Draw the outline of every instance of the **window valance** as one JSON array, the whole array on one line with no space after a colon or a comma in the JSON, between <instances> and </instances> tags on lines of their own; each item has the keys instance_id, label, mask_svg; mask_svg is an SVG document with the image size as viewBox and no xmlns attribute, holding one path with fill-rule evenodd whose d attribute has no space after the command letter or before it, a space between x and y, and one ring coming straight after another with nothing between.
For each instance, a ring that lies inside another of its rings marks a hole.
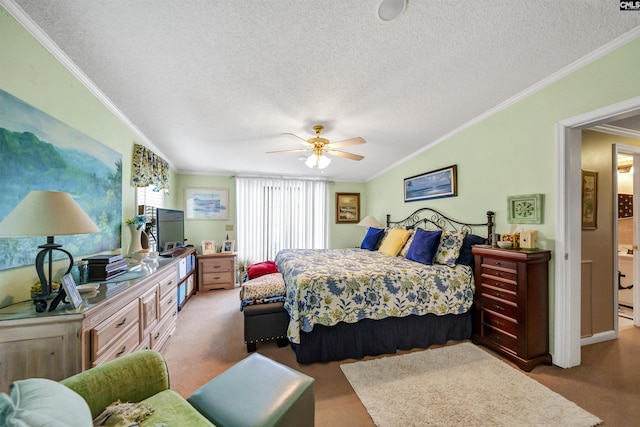
<instances>
[{"instance_id":1,"label":"window valance","mask_svg":"<svg viewBox=\"0 0 640 427\"><path fill-rule=\"evenodd\" d=\"M154 191L169 190L169 165L167 161L142 145L138 144L134 144L132 166L132 185L135 187L147 187L152 186Z\"/></svg>"}]
</instances>

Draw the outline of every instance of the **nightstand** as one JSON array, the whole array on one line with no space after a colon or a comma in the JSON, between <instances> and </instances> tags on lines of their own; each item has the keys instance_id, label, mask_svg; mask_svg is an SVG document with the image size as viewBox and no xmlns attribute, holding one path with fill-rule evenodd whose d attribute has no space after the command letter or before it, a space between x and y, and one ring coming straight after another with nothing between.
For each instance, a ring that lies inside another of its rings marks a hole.
<instances>
[{"instance_id":1,"label":"nightstand","mask_svg":"<svg viewBox=\"0 0 640 427\"><path fill-rule=\"evenodd\" d=\"M198 291L202 291L216 289L231 289L235 287L236 253L215 253L217 254L197 255L198 284Z\"/></svg>"}]
</instances>

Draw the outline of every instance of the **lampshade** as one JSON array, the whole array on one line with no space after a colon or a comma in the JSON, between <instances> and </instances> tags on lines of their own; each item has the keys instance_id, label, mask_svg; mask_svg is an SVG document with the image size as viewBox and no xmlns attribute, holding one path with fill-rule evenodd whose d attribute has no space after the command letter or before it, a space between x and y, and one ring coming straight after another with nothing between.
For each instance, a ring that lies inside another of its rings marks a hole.
<instances>
[{"instance_id":1,"label":"lampshade","mask_svg":"<svg viewBox=\"0 0 640 427\"><path fill-rule=\"evenodd\" d=\"M97 226L68 193L60 192L32 191L0 222L0 236L5 237L32 236L51 236L96 233L100 231Z\"/></svg>"},{"instance_id":2,"label":"lampshade","mask_svg":"<svg viewBox=\"0 0 640 427\"><path fill-rule=\"evenodd\" d=\"M372 216L368 215L360 221L357 225L359 226L372 227L377 227L375 228L381 227L381 224Z\"/></svg>"},{"instance_id":3,"label":"lampshade","mask_svg":"<svg viewBox=\"0 0 640 427\"><path fill-rule=\"evenodd\" d=\"M323 169L328 166L331 162L330 158L322 154L318 155L314 153L314 154L310 155L305 162L306 166L310 168L314 168L317 164L318 169Z\"/></svg>"}]
</instances>

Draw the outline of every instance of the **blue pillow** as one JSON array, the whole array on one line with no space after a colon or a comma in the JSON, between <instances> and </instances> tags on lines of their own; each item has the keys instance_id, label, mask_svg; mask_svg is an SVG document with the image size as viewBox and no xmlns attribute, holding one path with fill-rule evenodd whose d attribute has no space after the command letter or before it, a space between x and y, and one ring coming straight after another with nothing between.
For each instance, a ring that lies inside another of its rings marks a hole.
<instances>
[{"instance_id":1,"label":"blue pillow","mask_svg":"<svg viewBox=\"0 0 640 427\"><path fill-rule=\"evenodd\" d=\"M472 234L467 234L464 239L463 242L458 259L457 258L456 264L466 265L470 266L473 265L474 257L471 251L471 246L478 244L485 244L485 238Z\"/></svg>"},{"instance_id":2,"label":"blue pillow","mask_svg":"<svg viewBox=\"0 0 640 427\"><path fill-rule=\"evenodd\" d=\"M384 235L384 229L370 227L367 232L361 244L361 249L364 249L372 251L376 250L380 241Z\"/></svg>"},{"instance_id":3,"label":"blue pillow","mask_svg":"<svg viewBox=\"0 0 640 427\"><path fill-rule=\"evenodd\" d=\"M417 228L412 242L407 253L406 258L426 265L432 265L434 257L439 246L442 230L433 231L429 231L419 228Z\"/></svg>"}]
</instances>

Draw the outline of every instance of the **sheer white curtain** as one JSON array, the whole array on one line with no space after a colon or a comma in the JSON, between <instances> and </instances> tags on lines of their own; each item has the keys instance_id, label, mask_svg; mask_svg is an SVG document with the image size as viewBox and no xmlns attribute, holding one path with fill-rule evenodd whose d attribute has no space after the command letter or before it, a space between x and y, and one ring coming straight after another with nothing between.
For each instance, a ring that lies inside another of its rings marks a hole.
<instances>
[{"instance_id":1,"label":"sheer white curtain","mask_svg":"<svg viewBox=\"0 0 640 427\"><path fill-rule=\"evenodd\" d=\"M238 259L256 262L274 259L277 252L282 249L292 248L311 249L321 249L327 247L327 183L322 181L271 178L236 177L237 225L237 245Z\"/></svg>"}]
</instances>

